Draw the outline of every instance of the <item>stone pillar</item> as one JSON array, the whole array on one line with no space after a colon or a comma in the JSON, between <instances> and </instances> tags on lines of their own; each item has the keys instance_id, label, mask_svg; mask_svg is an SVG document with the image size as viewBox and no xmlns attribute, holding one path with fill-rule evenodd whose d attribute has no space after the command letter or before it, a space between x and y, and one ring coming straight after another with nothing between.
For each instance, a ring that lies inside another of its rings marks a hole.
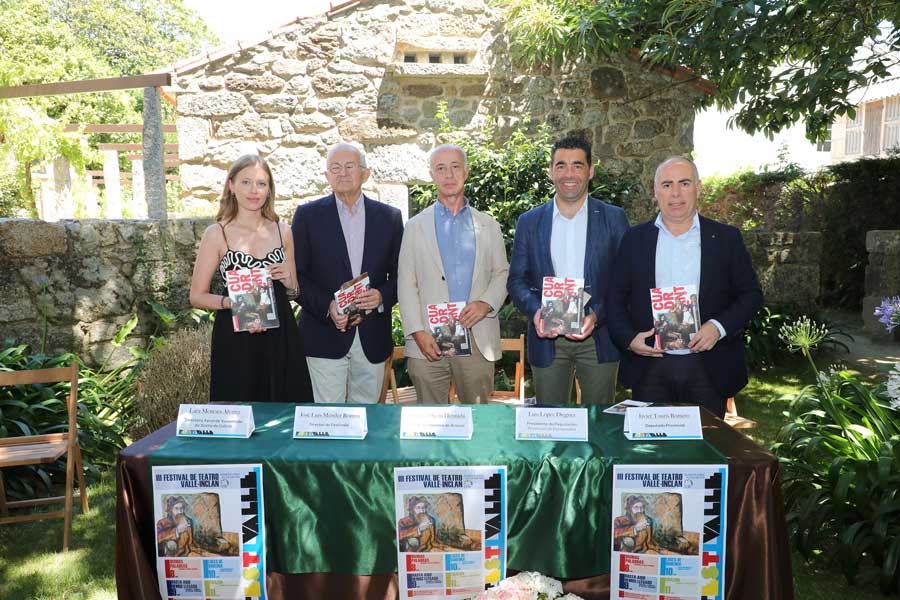
<instances>
[{"instance_id":1,"label":"stone pillar","mask_svg":"<svg viewBox=\"0 0 900 600\"><path fill-rule=\"evenodd\" d=\"M144 91L143 118L143 166L145 193L148 216L152 219L166 220L166 201L165 178L163 163L163 139L160 98L159 90L155 87L146 87Z\"/></svg>"},{"instance_id":2,"label":"stone pillar","mask_svg":"<svg viewBox=\"0 0 900 600\"><path fill-rule=\"evenodd\" d=\"M862 317L865 329L871 335L884 338L889 336L884 326L873 313L875 307L879 306L883 298L900 295L900 231L894 230L873 230L866 233L866 247L868 254L868 264L866 268L865 285L865 296L862 303Z\"/></svg>"},{"instance_id":3,"label":"stone pillar","mask_svg":"<svg viewBox=\"0 0 900 600\"><path fill-rule=\"evenodd\" d=\"M114 150L103 150L104 164L105 205L104 217L108 219L122 219L122 212L121 186L120 182L118 152Z\"/></svg>"},{"instance_id":4,"label":"stone pillar","mask_svg":"<svg viewBox=\"0 0 900 600\"><path fill-rule=\"evenodd\" d=\"M101 217L98 198L97 187L93 185L93 178L89 175L85 175L84 183L86 191L84 194L84 218L92 219Z\"/></svg>"},{"instance_id":5,"label":"stone pillar","mask_svg":"<svg viewBox=\"0 0 900 600\"><path fill-rule=\"evenodd\" d=\"M143 160L132 160L132 207L135 218L146 219L148 216L148 208L145 199L144 171Z\"/></svg>"},{"instance_id":6,"label":"stone pillar","mask_svg":"<svg viewBox=\"0 0 900 600\"><path fill-rule=\"evenodd\" d=\"M72 191L72 169L68 160L64 157L57 157L53 163L54 187L57 219L70 219L75 217L75 209Z\"/></svg>"}]
</instances>

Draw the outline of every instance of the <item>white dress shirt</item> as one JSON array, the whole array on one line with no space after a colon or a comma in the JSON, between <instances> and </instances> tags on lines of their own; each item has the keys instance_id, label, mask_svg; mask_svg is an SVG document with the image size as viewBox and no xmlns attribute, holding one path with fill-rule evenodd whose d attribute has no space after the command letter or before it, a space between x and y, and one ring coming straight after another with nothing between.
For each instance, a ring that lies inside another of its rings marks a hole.
<instances>
[{"instance_id":1,"label":"white dress shirt","mask_svg":"<svg viewBox=\"0 0 900 600\"><path fill-rule=\"evenodd\" d=\"M661 212L656 218L655 225L659 230L656 249L655 281L657 287L667 287L693 285L699 291L701 267L701 240L699 215L695 211L691 227L684 233L676 236L664 225ZM709 319L719 331L721 337L725 337L726 333L724 328L716 319ZM703 299L701 295L698 300L701 307Z\"/></svg>"},{"instance_id":2,"label":"white dress shirt","mask_svg":"<svg viewBox=\"0 0 900 600\"><path fill-rule=\"evenodd\" d=\"M588 223L587 199L585 199L580 209L571 219L566 217L559 211L556 198L554 196L550 247L555 276L584 279L584 269L587 227Z\"/></svg>"}]
</instances>

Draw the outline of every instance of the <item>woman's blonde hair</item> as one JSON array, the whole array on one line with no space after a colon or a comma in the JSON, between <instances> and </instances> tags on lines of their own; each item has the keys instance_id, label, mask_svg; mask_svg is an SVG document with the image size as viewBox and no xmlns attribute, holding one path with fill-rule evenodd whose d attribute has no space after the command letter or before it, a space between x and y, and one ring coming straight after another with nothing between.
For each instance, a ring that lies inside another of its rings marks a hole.
<instances>
[{"instance_id":1,"label":"woman's blonde hair","mask_svg":"<svg viewBox=\"0 0 900 600\"><path fill-rule=\"evenodd\" d=\"M219 201L220 205L216 217L217 221L229 222L237 216L238 206L235 196L228 183L234 184L234 179L239 172L249 166L259 165L266 173L269 181L268 195L261 209L261 213L263 217L276 223L279 219L274 209L275 185L270 168L266 161L257 154L246 154L237 159L231 166L228 172L224 188Z\"/></svg>"}]
</instances>

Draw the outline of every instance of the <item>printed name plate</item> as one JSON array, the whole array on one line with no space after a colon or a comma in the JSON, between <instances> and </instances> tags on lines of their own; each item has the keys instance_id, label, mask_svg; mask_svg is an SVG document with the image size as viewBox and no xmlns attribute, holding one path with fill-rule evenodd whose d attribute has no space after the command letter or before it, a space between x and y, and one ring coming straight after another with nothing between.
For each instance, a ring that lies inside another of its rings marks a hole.
<instances>
[{"instance_id":1,"label":"printed name plate","mask_svg":"<svg viewBox=\"0 0 900 600\"><path fill-rule=\"evenodd\" d=\"M471 440L473 428L471 407L402 407L401 412L400 439L458 439Z\"/></svg>"},{"instance_id":2,"label":"printed name plate","mask_svg":"<svg viewBox=\"0 0 900 600\"><path fill-rule=\"evenodd\" d=\"M627 439L631 440L666 439L682 440L687 439L703 439L699 407L653 407L627 408L624 425L624 432Z\"/></svg>"},{"instance_id":3,"label":"printed name plate","mask_svg":"<svg viewBox=\"0 0 900 600\"><path fill-rule=\"evenodd\" d=\"M516 440L529 440L588 441L587 408L519 407L516 411Z\"/></svg>"},{"instance_id":4,"label":"printed name plate","mask_svg":"<svg viewBox=\"0 0 900 600\"><path fill-rule=\"evenodd\" d=\"M177 422L177 436L184 437L243 438L249 438L255 429L252 407L248 405L180 404Z\"/></svg>"},{"instance_id":5,"label":"printed name plate","mask_svg":"<svg viewBox=\"0 0 900 600\"><path fill-rule=\"evenodd\" d=\"M294 416L293 435L294 439L323 439L364 440L367 434L367 415L365 407L340 407L310 406L296 406Z\"/></svg>"}]
</instances>

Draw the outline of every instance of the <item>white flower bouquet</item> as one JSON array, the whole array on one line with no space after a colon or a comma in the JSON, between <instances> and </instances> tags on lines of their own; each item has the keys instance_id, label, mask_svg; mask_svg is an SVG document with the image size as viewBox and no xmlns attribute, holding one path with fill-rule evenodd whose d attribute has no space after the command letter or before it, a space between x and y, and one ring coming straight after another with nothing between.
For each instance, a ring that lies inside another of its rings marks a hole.
<instances>
[{"instance_id":1,"label":"white flower bouquet","mask_svg":"<svg viewBox=\"0 0 900 600\"><path fill-rule=\"evenodd\" d=\"M558 581L535 572L522 572L516 575L502 580L497 587L492 588L475 597L475 600L584 600L573 594L563 594L562 584Z\"/></svg>"}]
</instances>

